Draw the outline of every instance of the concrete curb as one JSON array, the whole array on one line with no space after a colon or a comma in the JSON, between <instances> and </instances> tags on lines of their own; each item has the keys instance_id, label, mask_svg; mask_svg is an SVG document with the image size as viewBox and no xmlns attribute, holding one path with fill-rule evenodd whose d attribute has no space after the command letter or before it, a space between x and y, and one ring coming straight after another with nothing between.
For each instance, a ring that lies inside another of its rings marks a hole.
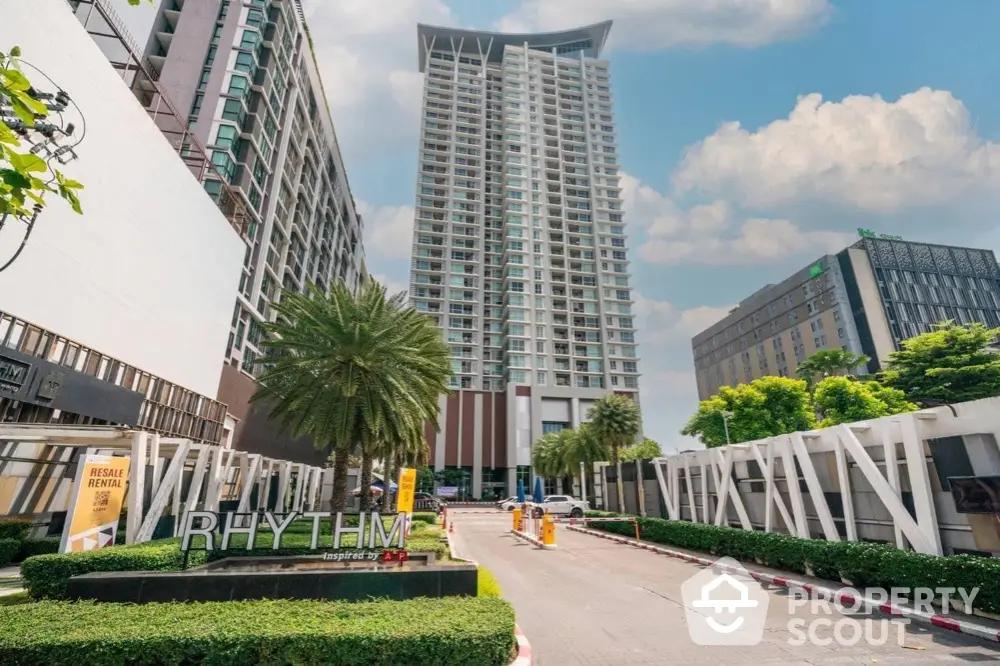
<instances>
[{"instance_id":1,"label":"concrete curb","mask_svg":"<svg viewBox=\"0 0 1000 666\"><path fill-rule=\"evenodd\" d=\"M855 606L860 603L868 612L877 611L889 616L907 619L917 624L935 627L971 636L991 642L1000 642L1000 630L963 620L956 619L952 616L928 613L879 601L868 597L857 596L834 589L762 572L746 569L746 573L756 580L785 588L802 590L808 593L810 597L839 602L845 605ZM733 570L732 568L719 566L711 559L697 556L646 543L637 543L634 539L568 524L567 529L585 534L595 536L705 566Z\"/></svg>"},{"instance_id":2,"label":"concrete curb","mask_svg":"<svg viewBox=\"0 0 1000 666\"><path fill-rule=\"evenodd\" d=\"M515 625L515 635L517 643L518 652L515 659L509 666L532 666L532 655L530 643L518 625ZM447 533L447 541L449 549L449 554L452 559L472 564L478 567L478 562L457 556L451 533Z\"/></svg>"},{"instance_id":3,"label":"concrete curb","mask_svg":"<svg viewBox=\"0 0 1000 666\"><path fill-rule=\"evenodd\" d=\"M522 539L542 549L551 550L557 549L557 545L553 544L551 545L545 544L539 539L527 533L517 531L512 529L510 533L517 537Z\"/></svg>"},{"instance_id":4,"label":"concrete curb","mask_svg":"<svg viewBox=\"0 0 1000 666\"><path fill-rule=\"evenodd\" d=\"M510 666L531 666L532 662L532 653L530 644L528 640L521 630L516 624L515 629L517 642L518 652L517 656Z\"/></svg>"}]
</instances>

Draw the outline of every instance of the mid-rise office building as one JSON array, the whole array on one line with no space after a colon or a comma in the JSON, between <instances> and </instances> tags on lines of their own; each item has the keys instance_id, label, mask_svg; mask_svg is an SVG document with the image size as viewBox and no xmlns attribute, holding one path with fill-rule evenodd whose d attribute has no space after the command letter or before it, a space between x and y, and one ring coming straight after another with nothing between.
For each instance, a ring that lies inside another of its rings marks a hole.
<instances>
[{"instance_id":1,"label":"mid-rise office building","mask_svg":"<svg viewBox=\"0 0 1000 666\"><path fill-rule=\"evenodd\" d=\"M1000 272L993 250L929 244L859 230L861 239L839 253L824 256L777 284L768 285L745 299L722 320L694 337L692 343L700 399L707 399L725 385L735 386L768 375L795 376L796 366L818 350L840 348L871 358L864 372L876 373L891 353L899 349L903 340L930 331L935 324L949 319L964 324L979 322L991 327L1000 326Z\"/></svg>"},{"instance_id":2,"label":"mid-rise office building","mask_svg":"<svg viewBox=\"0 0 1000 666\"><path fill-rule=\"evenodd\" d=\"M617 139L607 61L599 59L611 26L611 21L573 30L544 34L500 34L419 25L419 69L425 75L410 288L411 303L434 318L452 352L454 394L441 400L442 431L427 430L435 469L454 468L467 472L473 495L512 491L519 477L530 483L531 442L543 433L579 425L593 401L611 390L638 398L638 358L633 320L627 238L623 216Z\"/></svg>"},{"instance_id":3,"label":"mid-rise office building","mask_svg":"<svg viewBox=\"0 0 1000 666\"><path fill-rule=\"evenodd\" d=\"M249 404L261 355L262 324L273 317L269 305L284 290L302 291L310 281L325 289L331 280L340 278L355 288L365 276L361 220L353 199L299 0L163 0L153 24L143 60L172 106L188 111L183 123L187 134L206 147L213 168L205 173L204 187L215 199L234 191L246 213L247 246L233 307L230 331L218 393L237 422L234 436L240 449L320 463L308 442L296 447L281 438L259 409ZM159 124L169 139L176 135L177 120ZM159 94L146 101L151 110L161 103Z\"/></svg>"}]
</instances>

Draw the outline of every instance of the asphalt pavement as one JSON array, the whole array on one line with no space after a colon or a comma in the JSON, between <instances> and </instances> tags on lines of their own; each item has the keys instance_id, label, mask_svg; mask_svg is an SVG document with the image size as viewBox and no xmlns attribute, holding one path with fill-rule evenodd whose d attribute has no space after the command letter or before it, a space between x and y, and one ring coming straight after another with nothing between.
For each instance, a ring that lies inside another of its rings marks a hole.
<instances>
[{"instance_id":1,"label":"asphalt pavement","mask_svg":"<svg viewBox=\"0 0 1000 666\"><path fill-rule=\"evenodd\" d=\"M557 527L557 550L542 550L510 535L511 515L475 513L455 509L448 512L455 525L454 540L459 556L471 558L491 571L515 609L519 625L531 643L536 666L659 664L676 666L749 665L853 666L857 665L906 666L1000 663L1000 646L939 629L916 626L885 626L882 615L850 614L826 604L793 603L786 589L764 587L767 612L761 641L753 646L705 646L695 643L690 634L681 585L691 577L707 571L704 567ZM838 644L834 630L846 624L865 626L874 642L848 628L838 634L854 645Z\"/></svg>"}]
</instances>

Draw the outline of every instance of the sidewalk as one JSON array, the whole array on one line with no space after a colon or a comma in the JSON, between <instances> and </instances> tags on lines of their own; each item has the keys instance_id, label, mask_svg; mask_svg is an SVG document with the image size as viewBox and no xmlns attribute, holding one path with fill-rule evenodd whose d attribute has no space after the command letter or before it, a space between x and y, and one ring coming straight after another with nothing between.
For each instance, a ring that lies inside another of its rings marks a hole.
<instances>
[{"instance_id":1,"label":"sidewalk","mask_svg":"<svg viewBox=\"0 0 1000 666\"><path fill-rule=\"evenodd\" d=\"M762 565L741 563L748 574L760 582L795 590L805 590L811 597L838 601L849 606L859 605L870 611L908 619L917 624L929 625L994 642L1000 642L1000 622L991 619L948 610L947 615L916 608L911 604L891 604L881 600L852 594L848 586L827 580L785 572ZM636 539L573 525L567 525L565 529L606 539L686 561L703 566L713 566L717 558L701 552ZM853 593L864 594L863 590L853 589Z\"/></svg>"},{"instance_id":2,"label":"sidewalk","mask_svg":"<svg viewBox=\"0 0 1000 666\"><path fill-rule=\"evenodd\" d=\"M19 566L9 566L0 568L0 597L16 594L24 591L21 579Z\"/></svg>"}]
</instances>

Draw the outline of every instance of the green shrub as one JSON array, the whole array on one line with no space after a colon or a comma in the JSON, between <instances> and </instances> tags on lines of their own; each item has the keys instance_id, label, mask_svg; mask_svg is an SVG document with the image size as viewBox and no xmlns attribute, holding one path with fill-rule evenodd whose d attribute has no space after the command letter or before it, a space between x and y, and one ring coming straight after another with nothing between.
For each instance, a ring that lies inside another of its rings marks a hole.
<instances>
[{"instance_id":1,"label":"green shrub","mask_svg":"<svg viewBox=\"0 0 1000 666\"><path fill-rule=\"evenodd\" d=\"M498 583L495 578L489 570L479 565L478 570L478 597L502 597L502 591Z\"/></svg>"},{"instance_id":2,"label":"green shrub","mask_svg":"<svg viewBox=\"0 0 1000 666\"><path fill-rule=\"evenodd\" d=\"M0 539L7 539L24 540L27 536L32 526L32 520L22 517L7 517L0 517Z\"/></svg>"},{"instance_id":3,"label":"green shrub","mask_svg":"<svg viewBox=\"0 0 1000 666\"><path fill-rule=\"evenodd\" d=\"M20 542L20 548L15 560L19 562L36 555L59 553L61 538L57 537L47 537L35 540L27 540Z\"/></svg>"},{"instance_id":4,"label":"green shrub","mask_svg":"<svg viewBox=\"0 0 1000 666\"><path fill-rule=\"evenodd\" d=\"M972 606L983 611L1000 614L1000 560L963 555L946 557L922 554L886 545L860 542L801 539L783 533L751 531L722 526L639 517L640 532L642 540L708 553L717 557L726 556L800 574L806 574L838 582L845 580L855 587L902 588L980 588ZM634 525L624 522L591 522L588 527L634 538ZM604 512L588 511L586 516L596 518L616 515Z\"/></svg>"},{"instance_id":5,"label":"green shrub","mask_svg":"<svg viewBox=\"0 0 1000 666\"><path fill-rule=\"evenodd\" d=\"M128 546L113 546L89 552L39 555L27 558L21 565L21 575L26 588L34 599L59 598L65 595L67 582L73 576L102 571L160 571L179 570L183 563L183 555L179 549L179 542L176 538ZM193 550L189 555L189 564L194 565L203 563L205 559L203 552Z\"/></svg>"},{"instance_id":6,"label":"green shrub","mask_svg":"<svg viewBox=\"0 0 1000 666\"><path fill-rule=\"evenodd\" d=\"M129 546L115 546L83 553L37 555L25 559L20 568L27 589L35 599L49 598L56 599L64 597L68 580L73 576L100 571L160 571L181 570L185 558L179 548L179 539L167 539ZM273 533L259 532L252 550L246 550L247 534L234 534L226 551L217 550L211 551L193 550L189 552L188 566L197 566L206 562L232 557L250 557L296 556L316 554L311 548L311 531L307 533L283 533L280 549L272 549ZM417 535L406 541L406 549L412 552L434 552L439 559L447 558L449 552L447 544L434 534ZM351 548L356 544L356 535L345 535L342 539L342 547ZM330 536L321 534L320 548L330 548ZM193 545L203 546L202 539L194 539ZM217 537L216 544L221 545Z\"/></svg>"},{"instance_id":7,"label":"green shrub","mask_svg":"<svg viewBox=\"0 0 1000 666\"><path fill-rule=\"evenodd\" d=\"M5 566L14 561L15 558L21 547L21 542L19 539L11 538L0 538L0 567Z\"/></svg>"},{"instance_id":8,"label":"green shrub","mask_svg":"<svg viewBox=\"0 0 1000 666\"><path fill-rule=\"evenodd\" d=\"M184 664L209 663L218 666L257 664L347 664L359 666L394 664L501 666L509 663L515 646L514 611L504 599L453 597L441 599L421 599L354 603L286 600L142 605L47 602L0 608L0 664L17 665L75 666L83 662L96 666L167 663Z\"/></svg>"},{"instance_id":9,"label":"green shrub","mask_svg":"<svg viewBox=\"0 0 1000 666\"><path fill-rule=\"evenodd\" d=\"M417 523L436 524L438 519L437 514L430 512L416 512L412 514L412 521L415 525Z\"/></svg>"}]
</instances>

